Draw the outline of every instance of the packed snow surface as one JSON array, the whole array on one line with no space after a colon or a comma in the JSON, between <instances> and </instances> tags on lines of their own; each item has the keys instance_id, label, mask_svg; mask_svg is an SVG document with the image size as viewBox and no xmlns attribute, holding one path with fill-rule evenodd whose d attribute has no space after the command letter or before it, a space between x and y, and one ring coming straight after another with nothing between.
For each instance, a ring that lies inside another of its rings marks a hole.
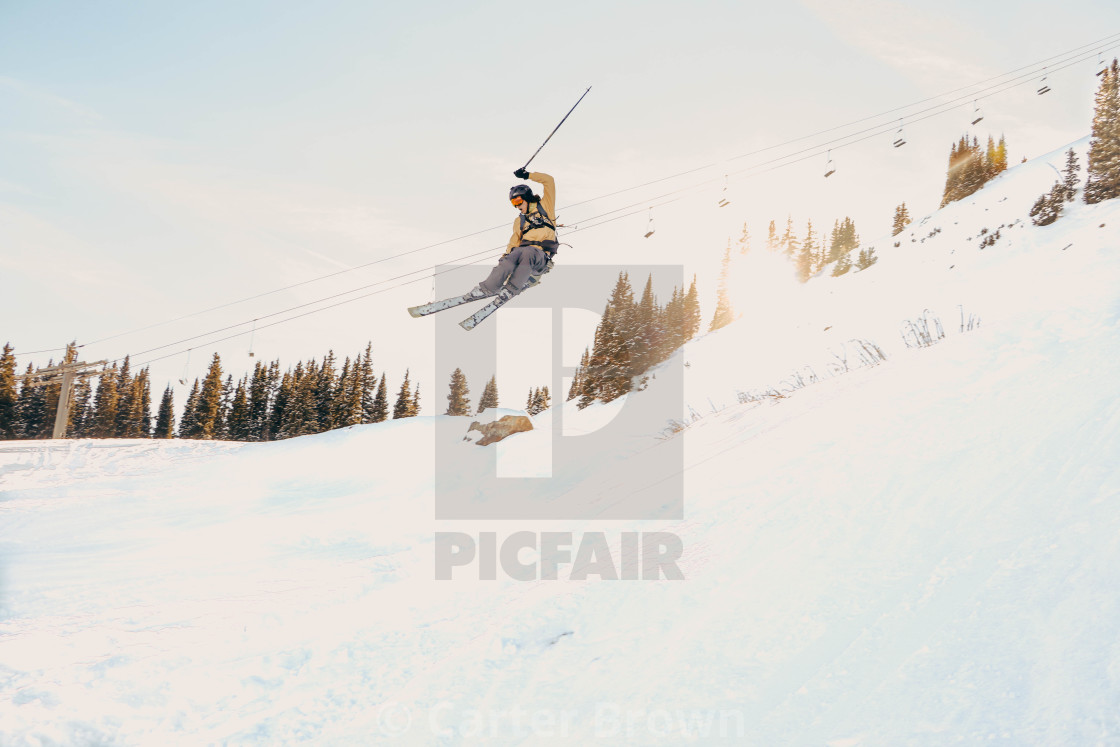
<instances>
[{"instance_id":1,"label":"packed snow surface","mask_svg":"<svg viewBox=\"0 0 1120 747\"><path fill-rule=\"evenodd\" d=\"M676 434L652 429L642 444L685 450L685 517L682 521L470 522L433 519L435 417L413 418L267 444L148 441L6 442L0 450L0 744L28 744L735 744L772 745L1120 744L1120 216L1120 200L1090 207L1075 201L1052 227L1032 227L1026 213L1064 163L1064 149L1011 169L974 196L916 221L902 235L870 241L881 261L864 272L793 285L789 267L756 251L740 260L735 289L740 321L685 346L686 393ZM602 531L618 551L624 532L669 532L681 537L683 580L569 580L570 565L554 580L479 580L477 566L457 567L452 581L435 581L435 532L496 532L499 540L517 531L572 531L574 542ZM591 431L610 420L618 402L579 411L565 404L564 429ZM458 440L455 479L470 487L489 448ZM547 411L533 430L502 442L512 458L530 459L548 435ZM945 336L929 347L906 347L899 329L922 318ZM612 477L619 464L608 459L588 467L587 490ZM858 353L866 341L887 360L863 366ZM656 378L624 405L658 394ZM624 460L636 444L624 441L616 457Z\"/></svg>"}]
</instances>

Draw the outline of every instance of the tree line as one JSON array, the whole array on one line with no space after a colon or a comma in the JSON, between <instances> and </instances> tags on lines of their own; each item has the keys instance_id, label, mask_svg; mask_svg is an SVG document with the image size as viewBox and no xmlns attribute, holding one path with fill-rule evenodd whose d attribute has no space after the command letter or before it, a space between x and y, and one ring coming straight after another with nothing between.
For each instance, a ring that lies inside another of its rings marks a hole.
<instances>
[{"instance_id":1,"label":"tree line","mask_svg":"<svg viewBox=\"0 0 1120 747\"><path fill-rule=\"evenodd\" d=\"M323 359L302 361L282 373L279 361L257 362L252 372L237 381L223 371L221 357L215 352L204 377L195 379L178 421L171 384L165 388L153 418L150 373L148 367L133 372L128 356L97 377L96 387L88 377L76 383L69 410L65 438L171 438L272 441L349 426L415 416L420 411L420 387L412 384L407 369L390 410L387 374L374 372L371 343L364 352L344 359L340 368L332 350ZM57 377L43 386L34 386L26 378L21 385L16 379L16 362L12 346L6 343L0 356L0 439L38 439L51 437L61 386ZM69 345L62 363L77 360L77 346Z\"/></svg>"},{"instance_id":2,"label":"tree line","mask_svg":"<svg viewBox=\"0 0 1120 747\"><path fill-rule=\"evenodd\" d=\"M621 272L616 282L595 331L593 344L585 349L566 398L570 400L577 399L577 405L581 410L595 401L609 402L630 391L636 378L667 358L682 345L693 338L700 329L701 315L695 276L687 292L682 287L674 287L669 300L663 304L659 303L652 289L652 274L648 277L641 298L636 302L627 272Z\"/></svg>"}]
</instances>

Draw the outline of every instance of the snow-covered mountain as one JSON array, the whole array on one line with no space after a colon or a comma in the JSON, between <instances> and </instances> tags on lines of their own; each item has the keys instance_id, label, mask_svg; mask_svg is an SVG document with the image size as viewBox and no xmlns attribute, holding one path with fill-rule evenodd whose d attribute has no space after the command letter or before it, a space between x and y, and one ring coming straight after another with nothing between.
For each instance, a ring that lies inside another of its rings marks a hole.
<instances>
[{"instance_id":1,"label":"snow-covered mountain","mask_svg":"<svg viewBox=\"0 0 1120 747\"><path fill-rule=\"evenodd\" d=\"M11 442L0 447L0 744L592 744L896 745L901 744L1120 744L1120 201L1070 204L1057 224L1035 228L1026 213L1064 164L1064 148L1011 169L974 196L917 220L901 235L872 241L880 262L864 272L795 285L785 262L755 252L740 260L734 283L738 322L690 343L678 353L687 367L681 430L669 439L653 429L587 469L589 487L635 450L685 444L685 517L682 521L474 522L433 520L433 482L452 478L469 490L487 453L440 418L421 417L266 444L138 441ZM475 571L435 581L435 532L604 531L613 548L624 548L626 532L669 532L681 538L683 581L479 580ZM548 412L502 445L513 458L546 447ZM613 417L619 403L564 411L564 428L591 429ZM453 431L454 474L434 474L433 443ZM627 405L658 395L656 378ZM925 330L935 344L906 346Z\"/></svg>"}]
</instances>

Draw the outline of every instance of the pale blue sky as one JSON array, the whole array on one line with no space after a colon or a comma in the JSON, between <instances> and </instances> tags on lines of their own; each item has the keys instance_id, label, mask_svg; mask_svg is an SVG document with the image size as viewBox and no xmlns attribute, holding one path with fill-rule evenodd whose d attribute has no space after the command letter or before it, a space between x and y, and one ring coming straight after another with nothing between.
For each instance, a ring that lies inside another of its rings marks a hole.
<instances>
[{"instance_id":1,"label":"pale blue sky","mask_svg":"<svg viewBox=\"0 0 1120 747\"><path fill-rule=\"evenodd\" d=\"M560 218L570 223L749 165L731 157L949 91L1120 32L1120 6L1107 2L920 3L877 0L774 3L329 3L8 3L0 4L0 269L6 281L0 307L0 337L24 351L102 337L488 227L497 231L267 298L104 343L83 351L85 359L112 358L503 244L512 215L504 197L512 175L589 84L593 91L533 165L557 176L562 206L710 163L718 165L691 178L574 208ZM658 240L643 240L645 214L573 235L562 261L683 263L710 290L722 247L746 220L760 241L768 221L792 213L799 233L808 219L827 231L835 219L850 215L866 240L886 232L895 205L905 199L916 214L935 209L949 144L967 129L968 107L907 128L908 147L893 150L886 138L834 151L838 174L823 182L823 156L761 178L731 181L733 206L716 212L717 189L657 210ZM261 332L254 342L259 355L293 364L298 357L353 354L371 337L391 378L419 368L428 405L443 399L447 374L431 371L431 323L412 321L402 307L429 299L432 283L422 282ZM984 102L987 118L978 135L1006 133L1013 159L1054 150L1087 134L1095 79L1088 62L1053 75L1051 96L1037 97L1029 85ZM196 348L188 375L198 375L213 349L221 352L236 376L248 365L246 339ZM185 355L153 366L157 387L183 373ZM507 397L519 403L528 384L514 379ZM470 377L477 396L484 372Z\"/></svg>"}]
</instances>

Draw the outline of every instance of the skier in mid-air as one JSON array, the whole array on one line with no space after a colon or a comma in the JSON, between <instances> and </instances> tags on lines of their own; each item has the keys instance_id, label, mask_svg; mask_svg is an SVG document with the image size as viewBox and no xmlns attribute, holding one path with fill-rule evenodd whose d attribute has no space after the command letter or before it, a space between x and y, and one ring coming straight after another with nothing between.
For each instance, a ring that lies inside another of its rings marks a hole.
<instances>
[{"instance_id":1,"label":"skier in mid-air","mask_svg":"<svg viewBox=\"0 0 1120 747\"><path fill-rule=\"evenodd\" d=\"M536 196L528 185L518 184L510 188L509 199L520 214L513 224L513 232L505 253L486 279L464 294L408 308L409 314L414 317L422 317L483 298L492 298L490 302L459 324L466 330L473 329L502 305L531 285L539 281L540 276L551 269L553 257L559 246L556 233L556 196L554 179L546 173L530 172L526 169L591 89L590 85L527 162L513 174L520 179L537 182L543 186L543 196Z\"/></svg>"},{"instance_id":2,"label":"skier in mid-air","mask_svg":"<svg viewBox=\"0 0 1120 747\"><path fill-rule=\"evenodd\" d=\"M543 187L543 195L538 196L525 184L514 185L509 192L510 203L519 210L507 249L487 278L465 294L408 308L413 317L424 316L480 299L492 298L491 302L459 324L466 329L472 329L510 299L538 281L552 266L552 260L559 246L556 233L555 212L556 196L554 179L549 174L528 171L523 167L514 172L517 177L540 183Z\"/></svg>"},{"instance_id":3,"label":"skier in mid-air","mask_svg":"<svg viewBox=\"0 0 1120 747\"><path fill-rule=\"evenodd\" d=\"M506 301L526 288L532 280L550 269L553 256L558 248L555 220L556 190L554 178L542 172L528 172L524 167L513 172L518 178L539 183L543 186L543 195L537 197L526 184L513 185L509 193L511 204L521 212L514 222L512 234L505 253L486 279L479 283L469 294L476 299L496 295Z\"/></svg>"}]
</instances>

